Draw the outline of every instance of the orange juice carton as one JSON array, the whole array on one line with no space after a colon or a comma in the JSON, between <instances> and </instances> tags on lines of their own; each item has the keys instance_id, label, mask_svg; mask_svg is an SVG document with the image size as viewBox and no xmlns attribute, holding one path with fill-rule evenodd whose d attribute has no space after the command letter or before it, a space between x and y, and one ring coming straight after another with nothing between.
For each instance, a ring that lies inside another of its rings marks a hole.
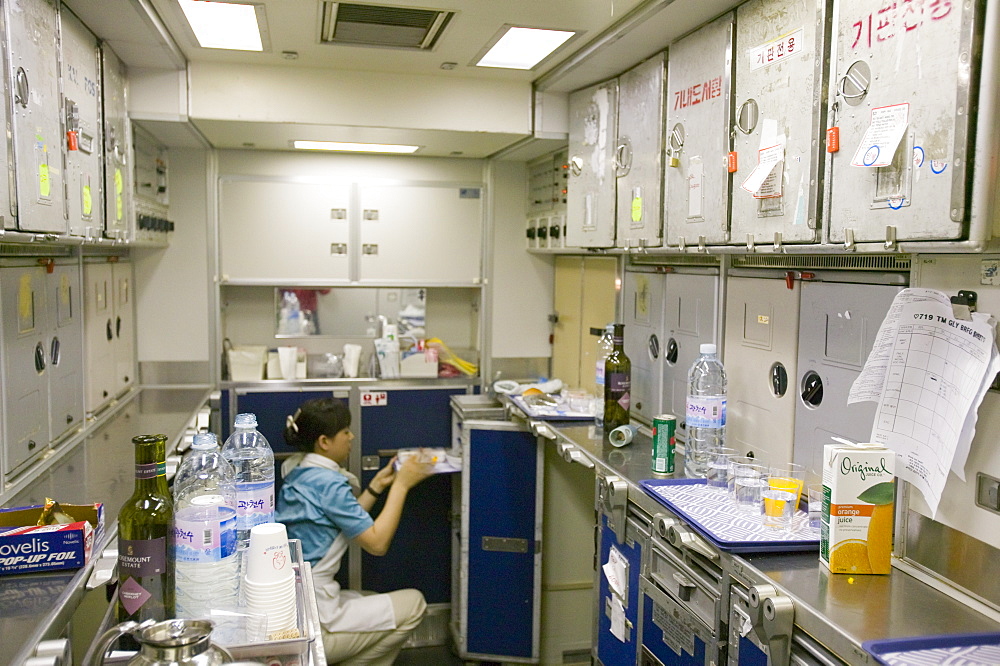
<instances>
[{"instance_id":1,"label":"orange juice carton","mask_svg":"<svg viewBox=\"0 0 1000 666\"><path fill-rule=\"evenodd\" d=\"M889 449L867 444L832 444L825 446L823 462L824 503L821 527L820 560L833 573L864 574L889 574L893 532L895 481L894 470L895 454Z\"/></svg>"}]
</instances>

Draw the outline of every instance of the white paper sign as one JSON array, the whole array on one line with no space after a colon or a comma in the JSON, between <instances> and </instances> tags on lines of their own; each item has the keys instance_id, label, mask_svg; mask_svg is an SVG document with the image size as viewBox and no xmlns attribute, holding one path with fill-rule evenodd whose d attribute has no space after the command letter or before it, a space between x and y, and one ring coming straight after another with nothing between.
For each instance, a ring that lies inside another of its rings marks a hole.
<instances>
[{"instance_id":1,"label":"white paper sign","mask_svg":"<svg viewBox=\"0 0 1000 666\"><path fill-rule=\"evenodd\" d=\"M949 298L944 294L926 289L907 289L898 294L884 322L865 368L853 386L848 401L868 400L879 385L878 405L870 441L890 448L896 455L898 477L912 484L921 492L933 516L936 512L950 470L964 478L964 468L974 434L978 410L989 384L1000 366L995 340L995 322L989 314L976 313L970 321L955 318Z\"/></svg>"},{"instance_id":2,"label":"white paper sign","mask_svg":"<svg viewBox=\"0 0 1000 666\"><path fill-rule=\"evenodd\" d=\"M908 103L874 108L871 113L871 122L857 149L851 162L852 166L865 167L884 167L890 165L895 153L908 125Z\"/></svg>"},{"instance_id":3,"label":"white paper sign","mask_svg":"<svg viewBox=\"0 0 1000 666\"><path fill-rule=\"evenodd\" d=\"M747 49L750 71L766 67L789 58L805 51L804 42L804 30L800 28L779 38L767 43Z\"/></svg>"},{"instance_id":4,"label":"white paper sign","mask_svg":"<svg viewBox=\"0 0 1000 666\"><path fill-rule=\"evenodd\" d=\"M784 160L784 147L781 143L759 150L758 164L741 186L745 190L756 196L760 196L760 192L763 185L777 165ZM778 190L778 196L780 196L780 184Z\"/></svg>"},{"instance_id":5,"label":"white paper sign","mask_svg":"<svg viewBox=\"0 0 1000 666\"><path fill-rule=\"evenodd\" d=\"M613 636L622 642L626 642L626 635L625 614L623 604L616 595L612 595L611 604L611 617L610 630Z\"/></svg>"},{"instance_id":6,"label":"white paper sign","mask_svg":"<svg viewBox=\"0 0 1000 666\"><path fill-rule=\"evenodd\" d=\"M701 156L694 156L689 159L688 182L688 219L696 218L699 219L703 217L703 180L704 170Z\"/></svg>"},{"instance_id":7,"label":"white paper sign","mask_svg":"<svg viewBox=\"0 0 1000 666\"><path fill-rule=\"evenodd\" d=\"M620 597L624 596L627 584L627 576L628 562L622 554L613 546L610 549L608 561L604 564L602 568L607 579L611 590Z\"/></svg>"}]
</instances>

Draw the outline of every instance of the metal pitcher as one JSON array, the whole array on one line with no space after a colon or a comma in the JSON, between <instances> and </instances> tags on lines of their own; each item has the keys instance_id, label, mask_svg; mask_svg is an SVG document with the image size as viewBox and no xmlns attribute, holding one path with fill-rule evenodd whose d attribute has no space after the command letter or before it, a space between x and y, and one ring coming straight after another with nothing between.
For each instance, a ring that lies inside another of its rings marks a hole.
<instances>
[{"instance_id":1,"label":"metal pitcher","mask_svg":"<svg viewBox=\"0 0 1000 666\"><path fill-rule=\"evenodd\" d=\"M120 624L106 631L90 649L84 659L84 666L99 666L103 664L104 656L115 640L125 634L131 634L140 644L140 651L128 662L128 666L218 666L232 661L233 657L228 651L211 643L210 638L214 624L207 620L183 619L156 622L151 619L141 623L131 621Z\"/></svg>"}]
</instances>

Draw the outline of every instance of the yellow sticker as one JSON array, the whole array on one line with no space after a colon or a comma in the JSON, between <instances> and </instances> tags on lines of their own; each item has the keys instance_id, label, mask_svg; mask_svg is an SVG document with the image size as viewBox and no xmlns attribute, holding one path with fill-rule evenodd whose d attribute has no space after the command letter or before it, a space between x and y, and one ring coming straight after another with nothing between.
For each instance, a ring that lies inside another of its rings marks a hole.
<instances>
[{"instance_id":1,"label":"yellow sticker","mask_svg":"<svg viewBox=\"0 0 1000 666\"><path fill-rule=\"evenodd\" d=\"M51 187L49 173L49 168L47 164L43 163L39 165L39 188L40 196L46 198L50 196Z\"/></svg>"},{"instance_id":2,"label":"yellow sticker","mask_svg":"<svg viewBox=\"0 0 1000 666\"><path fill-rule=\"evenodd\" d=\"M123 198L119 195L115 197L116 207L116 220L120 222L123 218Z\"/></svg>"},{"instance_id":3,"label":"yellow sticker","mask_svg":"<svg viewBox=\"0 0 1000 666\"><path fill-rule=\"evenodd\" d=\"M120 168L116 168L114 175L114 184L115 192L116 196L120 196L123 191L123 179L122 174Z\"/></svg>"},{"instance_id":4,"label":"yellow sticker","mask_svg":"<svg viewBox=\"0 0 1000 666\"><path fill-rule=\"evenodd\" d=\"M642 202L643 202L642 197L635 197L632 199L631 210L631 218L633 222L638 222L642 220L642 215L643 211Z\"/></svg>"},{"instance_id":5,"label":"yellow sticker","mask_svg":"<svg viewBox=\"0 0 1000 666\"><path fill-rule=\"evenodd\" d=\"M82 212L84 216L90 216L92 213L92 195L90 185L84 185L82 188Z\"/></svg>"},{"instance_id":6,"label":"yellow sticker","mask_svg":"<svg viewBox=\"0 0 1000 666\"><path fill-rule=\"evenodd\" d=\"M30 273L25 273L20 276L18 294L18 313L21 323L30 322L32 315L33 298L32 289L32 277ZM22 325L21 330L26 330Z\"/></svg>"},{"instance_id":7,"label":"yellow sticker","mask_svg":"<svg viewBox=\"0 0 1000 666\"><path fill-rule=\"evenodd\" d=\"M769 324L769 316L767 315L758 315L757 319L759 324L763 324L765 325Z\"/></svg>"},{"instance_id":8,"label":"yellow sticker","mask_svg":"<svg viewBox=\"0 0 1000 666\"><path fill-rule=\"evenodd\" d=\"M60 275L59 294L59 298L62 305L68 306L70 303L70 291L71 289L69 276L64 273Z\"/></svg>"}]
</instances>

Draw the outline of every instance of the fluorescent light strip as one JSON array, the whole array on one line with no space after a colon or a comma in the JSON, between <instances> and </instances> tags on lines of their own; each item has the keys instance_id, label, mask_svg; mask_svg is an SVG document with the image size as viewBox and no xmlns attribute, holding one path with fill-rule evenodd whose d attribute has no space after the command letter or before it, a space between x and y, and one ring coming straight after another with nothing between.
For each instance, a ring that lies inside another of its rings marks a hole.
<instances>
[{"instance_id":1,"label":"fluorescent light strip","mask_svg":"<svg viewBox=\"0 0 1000 666\"><path fill-rule=\"evenodd\" d=\"M346 142L318 141L295 140L293 144L295 149L352 152L391 153L402 153L406 154L413 153L418 150L421 146L390 144L360 143Z\"/></svg>"},{"instance_id":2,"label":"fluorescent light strip","mask_svg":"<svg viewBox=\"0 0 1000 666\"><path fill-rule=\"evenodd\" d=\"M515 27L509 27L506 32L479 61L476 66L530 70L573 36L576 32Z\"/></svg>"},{"instance_id":3,"label":"fluorescent light strip","mask_svg":"<svg viewBox=\"0 0 1000 666\"><path fill-rule=\"evenodd\" d=\"M177 0L201 47L208 48L250 51L262 51L263 47L256 14L256 6L252 4L241 4L200 0Z\"/></svg>"}]
</instances>

